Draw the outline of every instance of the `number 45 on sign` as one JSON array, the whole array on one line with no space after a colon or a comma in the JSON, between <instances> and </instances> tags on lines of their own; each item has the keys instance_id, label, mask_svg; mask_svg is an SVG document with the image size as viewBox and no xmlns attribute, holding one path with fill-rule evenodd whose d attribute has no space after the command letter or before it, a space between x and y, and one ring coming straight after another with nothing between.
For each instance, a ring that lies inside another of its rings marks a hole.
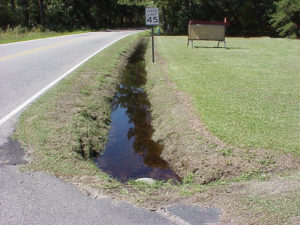
<instances>
[{"instance_id":1,"label":"number 45 on sign","mask_svg":"<svg viewBox=\"0 0 300 225\"><path fill-rule=\"evenodd\" d=\"M159 25L159 12L158 8L147 8L145 9L146 13L146 25L150 26L154 26Z\"/></svg>"},{"instance_id":2,"label":"number 45 on sign","mask_svg":"<svg viewBox=\"0 0 300 225\"><path fill-rule=\"evenodd\" d=\"M151 26L152 40L152 60L153 64L155 62L154 55L154 26L160 25L159 24L159 12L158 8L147 8L145 9L146 19L146 24L147 26Z\"/></svg>"}]
</instances>

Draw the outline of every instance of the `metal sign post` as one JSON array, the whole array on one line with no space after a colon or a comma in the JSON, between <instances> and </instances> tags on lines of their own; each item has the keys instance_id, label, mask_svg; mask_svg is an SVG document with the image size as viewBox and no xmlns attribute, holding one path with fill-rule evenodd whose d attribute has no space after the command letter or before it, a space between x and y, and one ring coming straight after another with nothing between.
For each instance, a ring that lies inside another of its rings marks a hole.
<instances>
[{"instance_id":1,"label":"metal sign post","mask_svg":"<svg viewBox=\"0 0 300 225\"><path fill-rule=\"evenodd\" d=\"M154 49L154 28L152 25L152 62L154 63L155 62Z\"/></svg>"},{"instance_id":2,"label":"metal sign post","mask_svg":"<svg viewBox=\"0 0 300 225\"><path fill-rule=\"evenodd\" d=\"M147 26L151 26L152 34L152 59L153 63L155 62L154 51L154 26L160 25L159 24L159 12L158 8L147 8L145 9L146 19L146 24Z\"/></svg>"}]
</instances>

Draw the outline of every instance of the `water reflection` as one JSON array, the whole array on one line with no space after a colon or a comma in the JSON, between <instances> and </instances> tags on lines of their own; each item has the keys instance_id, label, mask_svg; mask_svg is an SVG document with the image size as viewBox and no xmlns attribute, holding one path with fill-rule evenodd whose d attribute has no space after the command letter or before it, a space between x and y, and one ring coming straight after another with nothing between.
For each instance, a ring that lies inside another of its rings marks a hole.
<instances>
[{"instance_id":1,"label":"water reflection","mask_svg":"<svg viewBox=\"0 0 300 225\"><path fill-rule=\"evenodd\" d=\"M111 117L112 122L109 136L109 140L106 146L104 153L96 159L96 163L99 168L122 181L125 181L131 178L134 179L142 177L150 177L154 179L165 180L172 179L179 180L179 177L169 169L167 162L160 157L163 147L158 143L153 141L151 138L154 131L151 125L151 116L149 110L151 105L143 88L146 82L146 75L144 58L145 50L148 42L144 41L138 47L135 53L130 57L129 62L122 76L121 83L118 87L112 104L113 110Z\"/></svg>"}]
</instances>

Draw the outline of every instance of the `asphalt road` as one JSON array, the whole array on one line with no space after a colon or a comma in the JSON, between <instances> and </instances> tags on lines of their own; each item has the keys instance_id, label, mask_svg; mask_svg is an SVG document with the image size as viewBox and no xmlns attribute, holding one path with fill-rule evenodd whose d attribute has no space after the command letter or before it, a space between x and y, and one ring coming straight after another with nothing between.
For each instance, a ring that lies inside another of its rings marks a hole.
<instances>
[{"instance_id":1,"label":"asphalt road","mask_svg":"<svg viewBox=\"0 0 300 225\"><path fill-rule=\"evenodd\" d=\"M60 180L55 177L42 173L21 173L18 169L18 164L24 163L22 148L8 138L13 132L13 128L22 110L39 96L83 61L102 49L121 38L134 33L138 31L105 32L97 32L51 38L10 44L0 45L0 224L99 224L174 224L167 219L153 212L118 201L114 201L108 198L98 199L93 199L78 191L75 187Z\"/></svg>"},{"instance_id":2,"label":"asphalt road","mask_svg":"<svg viewBox=\"0 0 300 225\"><path fill-rule=\"evenodd\" d=\"M104 225L112 224L121 225L138 224L164 224L168 225L174 223L155 212L151 212L144 209L135 207L124 202L113 200L108 198L94 199L85 195L76 189L72 184L65 183L54 177L43 173L20 173L15 166L6 166L0 168L0 185L1 189L0 206L0 225L20 225L24 224L33 225Z\"/></svg>"},{"instance_id":3,"label":"asphalt road","mask_svg":"<svg viewBox=\"0 0 300 225\"><path fill-rule=\"evenodd\" d=\"M220 214L219 209L204 209L181 205L174 205L164 213L153 212L145 209L136 207L127 203L106 198L94 199L82 193L72 185L64 182L53 176L39 172L21 173L18 168L20 164L25 163L24 154L19 144L9 139L20 114L28 105L87 60L95 54L116 41L126 36L138 32L135 30L125 31L97 32L51 38L17 43L0 45L0 225L16 225L35 224L44 225L49 224L76 225L127 224L153 224L157 225L180 224L203 224L217 222Z\"/></svg>"},{"instance_id":4,"label":"asphalt road","mask_svg":"<svg viewBox=\"0 0 300 225\"><path fill-rule=\"evenodd\" d=\"M0 147L6 140L8 135L12 134L12 126L17 121L12 118L17 114L34 98L43 92L43 89L87 58L116 40L136 32L133 30L131 31L107 32L95 32L57 37L9 44L0 45Z\"/></svg>"}]
</instances>

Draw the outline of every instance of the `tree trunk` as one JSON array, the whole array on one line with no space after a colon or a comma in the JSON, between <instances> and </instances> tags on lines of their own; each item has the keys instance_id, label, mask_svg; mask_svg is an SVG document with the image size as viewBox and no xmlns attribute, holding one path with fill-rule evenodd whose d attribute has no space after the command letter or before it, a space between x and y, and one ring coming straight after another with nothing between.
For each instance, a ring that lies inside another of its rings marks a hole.
<instances>
[{"instance_id":1,"label":"tree trunk","mask_svg":"<svg viewBox=\"0 0 300 225\"><path fill-rule=\"evenodd\" d=\"M16 11L16 7L15 0L10 0L10 3L12 7L13 11L14 14Z\"/></svg>"},{"instance_id":2,"label":"tree trunk","mask_svg":"<svg viewBox=\"0 0 300 225\"><path fill-rule=\"evenodd\" d=\"M25 20L24 22L26 27L29 27L30 23L29 25L29 4L28 0L25 0L24 3L25 8L24 6L25 10L24 8L24 20Z\"/></svg>"},{"instance_id":3,"label":"tree trunk","mask_svg":"<svg viewBox=\"0 0 300 225\"><path fill-rule=\"evenodd\" d=\"M38 0L39 2L40 16L40 22L41 26L44 26L44 13L43 4L43 0Z\"/></svg>"},{"instance_id":4,"label":"tree trunk","mask_svg":"<svg viewBox=\"0 0 300 225\"><path fill-rule=\"evenodd\" d=\"M168 28L166 17L166 12L165 7L162 7L162 17L163 31L167 34L168 33L167 26Z\"/></svg>"}]
</instances>

